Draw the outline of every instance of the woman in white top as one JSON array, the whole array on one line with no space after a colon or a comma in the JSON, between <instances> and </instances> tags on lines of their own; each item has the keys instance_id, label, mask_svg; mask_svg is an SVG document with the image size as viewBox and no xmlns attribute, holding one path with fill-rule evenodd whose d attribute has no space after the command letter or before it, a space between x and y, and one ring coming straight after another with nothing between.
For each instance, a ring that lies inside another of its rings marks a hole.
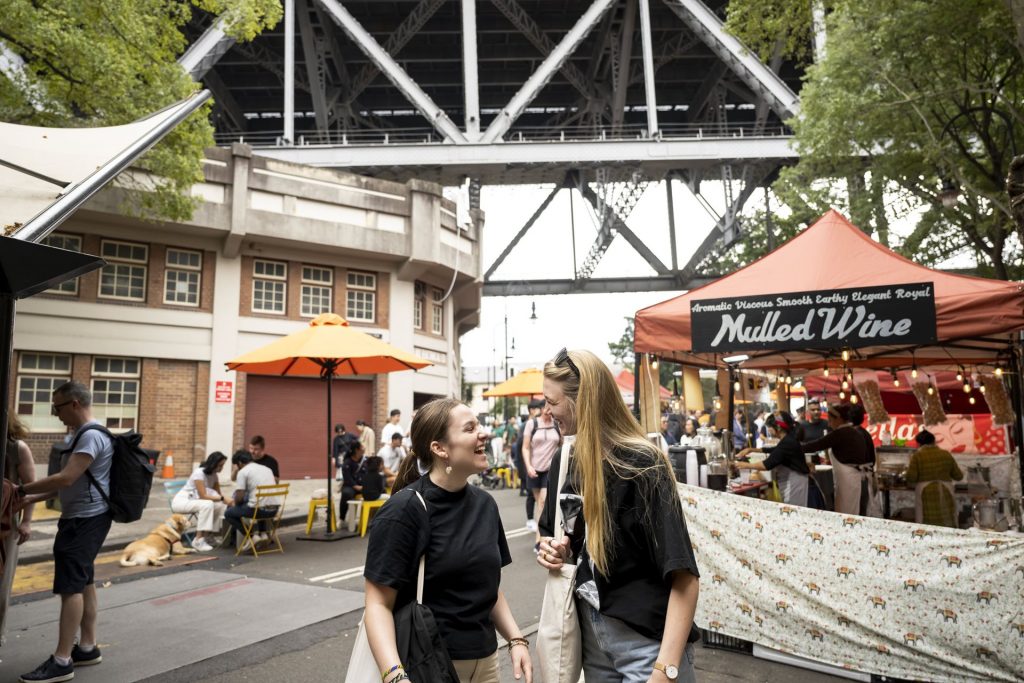
<instances>
[{"instance_id":1,"label":"woman in white top","mask_svg":"<svg viewBox=\"0 0 1024 683\"><path fill-rule=\"evenodd\" d=\"M184 487L175 495L171 505L172 511L181 514L198 514L197 534L191 546L196 550L204 552L212 550L212 546L205 540L205 533L216 531L221 525L226 507L226 501L220 490L219 475L225 464L227 459L223 453L216 451L209 455L205 462L192 473Z\"/></svg>"}]
</instances>

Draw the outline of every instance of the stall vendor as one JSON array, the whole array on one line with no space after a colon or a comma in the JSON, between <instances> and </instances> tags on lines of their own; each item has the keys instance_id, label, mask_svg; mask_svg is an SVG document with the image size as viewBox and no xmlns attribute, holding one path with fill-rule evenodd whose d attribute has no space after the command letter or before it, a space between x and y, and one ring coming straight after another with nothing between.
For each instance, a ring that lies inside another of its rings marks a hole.
<instances>
[{"instance_id":1,"label":"stall vendor","mask_svg":"<svg viewBox=\"0 0 1024 683\"><path fill-rule=\"evenodd\" d=\"M835 485L835 511L843 514L864 516L867 512L872 488L874 465L874 453L869 451L865 440L860 432L853 425L850 414L851 406L847 404L829 406L827 417L830 431L824 437L801 444L804 454L830 449L830 458L833 469Z\"/></svg>"},{"instance_id":2,"label":"stall vendor","mask_svg":"<svg viewBox=\"0 0 1024 683\"><path fill-rule=\"evenodd\" d=\"M956 511L956 503L953 493L953 480L962 480L964 476L956 461L951 454L935 445L935 436L927 430L922 430L915 438L920 448L911 455L906 477L907 483L915 486L916 496L916 522L926 524L957 528Z\"/></svg>"},{"instance_id":3,"label":"stall vendor","mask_svg":"<svg viewBox=\"0 0 1024 683\"><path fill-rule=\"evenodd\" d=\"M776 446L757 448L746 448L738 453L735 465L738 469L771 470L776 479L783 503L807 507L812 484L809 469L800 442L802 431L790 413L783 411L766 417L765 426L767 430L782 433L782 437ZM740 460L756 452L767 454L767 458L760 462Z\"/></svg>"}]
</instances>

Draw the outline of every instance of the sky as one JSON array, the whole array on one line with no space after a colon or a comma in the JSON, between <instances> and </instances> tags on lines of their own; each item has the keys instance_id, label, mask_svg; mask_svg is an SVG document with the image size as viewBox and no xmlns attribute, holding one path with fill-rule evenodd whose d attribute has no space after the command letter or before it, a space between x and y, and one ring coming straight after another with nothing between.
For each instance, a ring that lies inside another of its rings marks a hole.
<instances>
[{"instance_id":1,"label":"sky","mask_svg":"<svg viewBox=\"0 0 1024 683\"><path fill-rule=\"evenodd\" d=\"M500 366L505 355L505 319L507 314L509 343L512 364L538 366L555 355L560 348L586 349L611 362L607 344L619 340L626 326L625 316L632 317L639 309L682 294L678 291L617 294L583 294L513 297L483 297L480 327L461 337L463 366ZM493 276L495 280L573 277L573 222L574 218L577 263L582 263L597 233L597 224L586 202L574 191L571 216L569 190L563 189ZM488 268L549 193L553 185L483 187L481 202L486 221L482 232L483 270ZM650 184L625 223L671 268L671 258L665 185L661 182ZM682 266L716 223L681 182L673 182L678 263ZM621 236L616 236L593 277L639 277L655 273ZM704 196L716 211L722 212L725 202L720 183L703 183ZM537 320L529 320L535 303Z\"/></svg>"}]
</instances>

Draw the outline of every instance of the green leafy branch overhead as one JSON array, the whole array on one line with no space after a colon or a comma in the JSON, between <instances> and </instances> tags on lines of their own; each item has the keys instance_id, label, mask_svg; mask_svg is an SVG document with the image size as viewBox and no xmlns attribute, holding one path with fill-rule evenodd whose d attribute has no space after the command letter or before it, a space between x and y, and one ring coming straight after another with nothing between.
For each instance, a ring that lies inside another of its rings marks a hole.
<instances>
[{"instance_id":1,"label":"green leafy branch overhead","mask_svg":"<svg viewBox=\"0 0 1024 683\"><path fill-rule=\"evenodd\" d=\"M260 32L279 23L282 13L279 0L92 0L84 3L78 0L3 0L0 5L0 48L23 59L25 68L0 73L0 120L28 125L54 127L103 126L127 123L161 109L199 89L175 61L188 46L183 32L195 6L227 19L227 31L239 40L250 40ZM176 220L189 218L196 202L188 193L194 183L202 180L203 150L214 144L208 106L198 110L141 159L138 165L158 180L146 183L147 192L131 193L132 203L127 209L143 214ZM120 178L121 185L143 182L138 174Z\"/></svg>"}]
</instances>

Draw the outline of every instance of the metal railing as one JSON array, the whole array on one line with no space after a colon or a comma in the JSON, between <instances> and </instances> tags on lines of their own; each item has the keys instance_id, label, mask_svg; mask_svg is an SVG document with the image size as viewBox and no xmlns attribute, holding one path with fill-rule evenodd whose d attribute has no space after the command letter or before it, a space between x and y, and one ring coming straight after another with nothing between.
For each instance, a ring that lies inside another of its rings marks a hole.
<instances>
[{"instance_id":1,"label":"metal railing","mask_svg":"<svg viewBox=\"0 0 1024 683\"><path fill-rule=\"evenodd\" d=\"M656 141L686 139L727 139L751 137L755 138L789 136L793 133L787 126L757 126L754 122L721 124L704 122L664 124L655 136L649 135L647 127L641 124L625 125L618 129L577 126L552 127L548 126L519 126L507 135L504 143L624 141ZM426 127L371 130L362 129L346 131L307 132L297 134L294 147L323 146L340 146L445 144L444 140L435 129ZM262 131L253 133L215 133L215 140L220 146L242 141L255 147L293 146L285 144L282 131Z\"/></svg>"}]
</instances>

